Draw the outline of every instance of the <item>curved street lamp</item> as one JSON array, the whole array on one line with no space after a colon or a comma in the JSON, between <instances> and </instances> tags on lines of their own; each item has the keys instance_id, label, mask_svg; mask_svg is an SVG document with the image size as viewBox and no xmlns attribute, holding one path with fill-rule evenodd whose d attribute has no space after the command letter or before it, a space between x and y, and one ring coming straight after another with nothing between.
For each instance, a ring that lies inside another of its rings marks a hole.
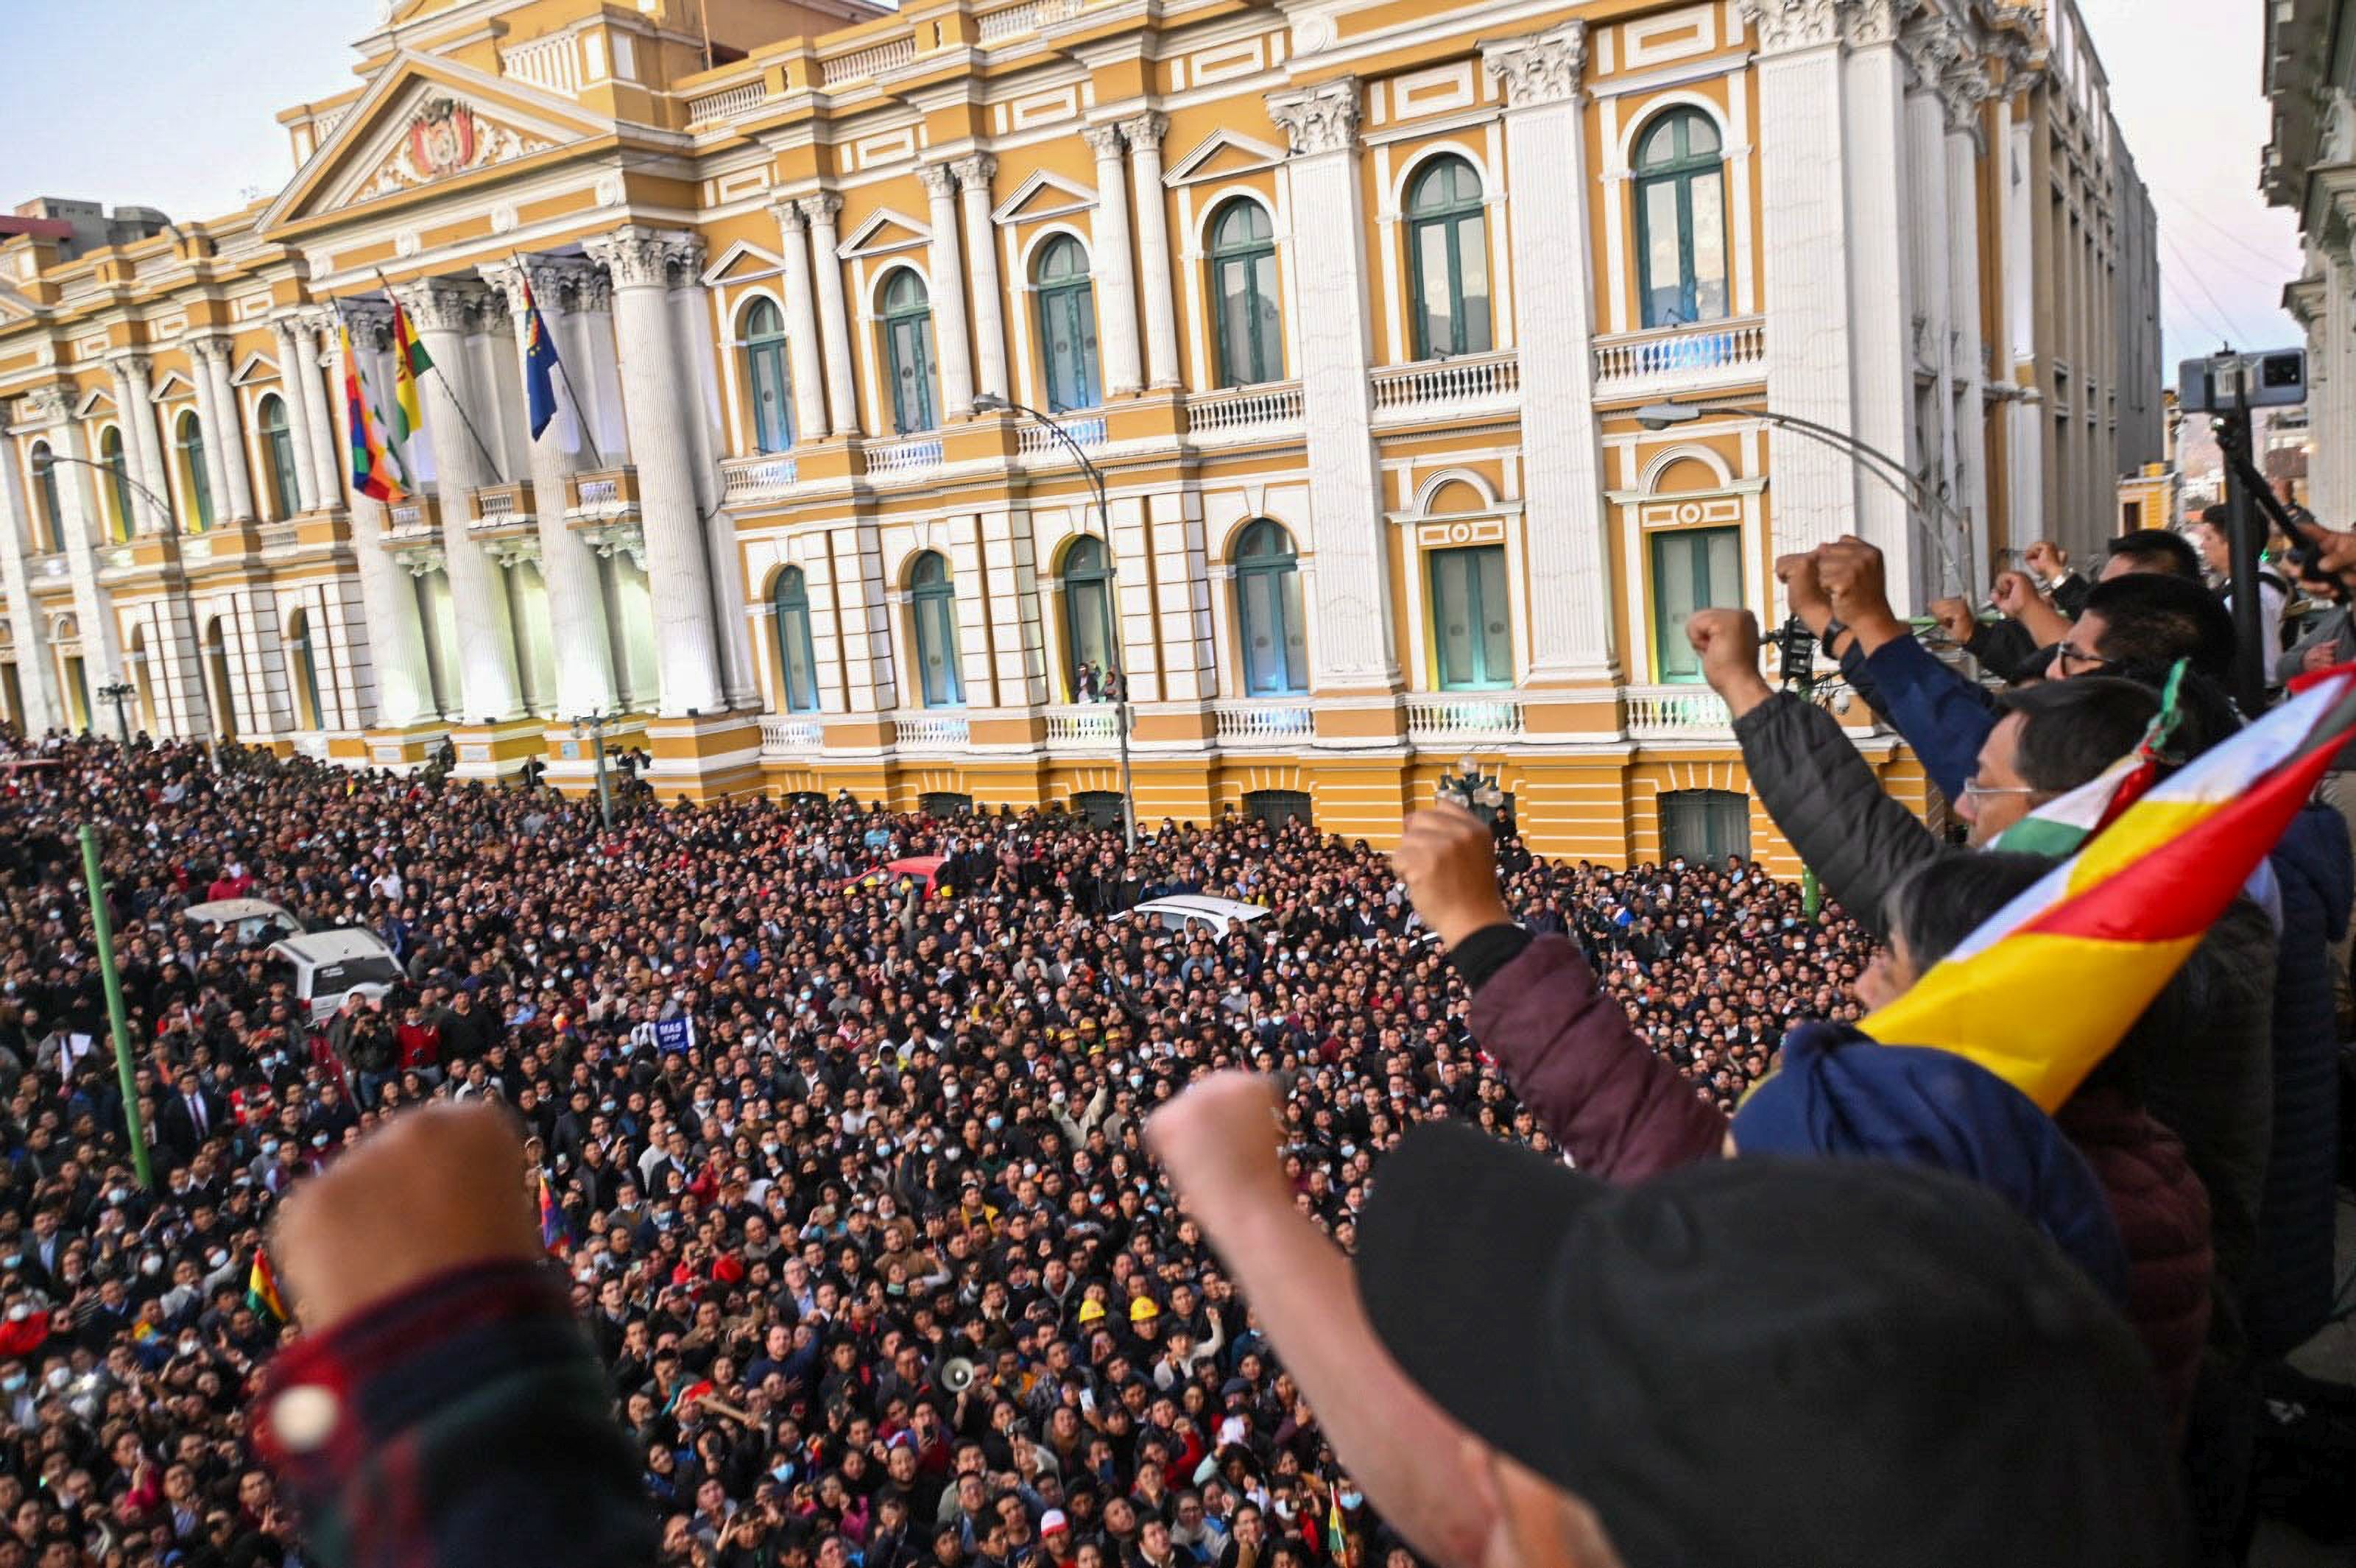
<instances>
[{"instance_id":1,"label":"curved street lamp","mask_svg":"<svg viewBox=\"0 0 2356 1568\"><path fill-rule=\"evenodd\" d=\"M1907 503L1909 518L1933 544L1958 592L1975 592L1975 581L1962 571L1944 538L1943 527L1928 524L1927 513L1955 525L1968 540L1971 524L1948 502L1943 487L1934 490L1898 458L1834 427L1798 416L1736 402L1660 402L1641 406L1633 415L1640 425L1651 432L1696 421L1707 413L1740 413L1845 453Z\"/></svg>"},{"instance_id":2,"label":"curved street lamp","mask_svg":"<svg viewBox=\"0 0 2356 1568\"><path fill-rule=\"evenodd\" d=\"M983 392L972 400L974 412L1010 412L1028 418L1050 431L1073 455L1093 487L1098 521L1098 533L1104 546L1108 582L1113 600L1111 634L1108 640L1108 675L1118 685L1115 710L1125 852L1134 854L1137 836L1130 742L1130 712L1128 688L1120 654L1121 630L1118 594L1118 555L1109 533L1109 517L1105 475L1065 425L1049 415L994 393Z\"/></svg>"},{"instance_id":3,"label":"curved street lamp","mask_svg":"<svg viewBox=\"0 0 2356 1568\"><path fill-rule=\"evenodd\" d=\"M116 714L121 742L127 751L130 742L125 705L126 699L134 694L136 688L129 681L118 678L98 688L94 695L112 703Z\"/></svg>"},{"instance_id":4,"label":"curved street lamp","mask_svg":"<svg viewBox=\"0 0 2356 1568\"><path fill-rule=\"evenodd\" d=\"M156 507L166 519L172 518L173 509L169 501L124 471L109 464L52 452L48 454L48 462L53 464L65 464L86 467L106 474L112 479L136 492ZM136 533L134 521L127 517L124 520L126 528Z\"/></svg>"}]
</instances>

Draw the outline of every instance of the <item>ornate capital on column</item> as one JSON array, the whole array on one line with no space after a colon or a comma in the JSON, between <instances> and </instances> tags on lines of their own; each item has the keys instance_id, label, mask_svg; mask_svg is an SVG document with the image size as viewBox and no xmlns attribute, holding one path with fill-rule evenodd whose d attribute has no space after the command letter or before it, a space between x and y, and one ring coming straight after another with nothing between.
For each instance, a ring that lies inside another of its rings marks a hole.
<instances>
[{"instance_id":1,"label":"ornate capital on column","mask_svg":"<svg viewBox=\"0 0 2356 1568\"><path fill-rule=\"evenodd\" d=\"M1149 111L1119 122L1119 128L1132 150L1159 150L1170 124L1167 116L1160 112Z\"/></svg>"},{"instance_id":2,"label":"ornate capital on column","mask_svg":"<svg viewBox=\"0 0 2356 1568\"><path fill-rule=\"evenodd\" d=\"M823 191L798 199L797 205L804 218L813 228L823 227L831 229L836 222L843 204L841 194L831 191Z\"/></svg>"},{"instance_id":3,"label":"ornate capital on column","mask_svg":"<svg viewBox=\"0 0 2356 1568\"><path fill-rule=\"evenodd\" d=\"M792 198L783 198L769 204L767 209L785 235L798 236L804 233L808 227L808 221L798 201Z\"/></svg>"},{"instance_id":4,"label":"ornate capital on column","mask_svg":"<svg viewBox=\"0 0 2356 1568\"><path fill-rule=\"evenodd\" d=\"M1482 50L1484 68L1504 88L1509 108L1577 101L1586 54L1585 24L1574 20L1536 35L1486 47Z\"/></svg>"},{"instance_id":5,"label":"ornate capital on column","mask_svg":"<svg viewBox=\"0 0 2356 1568\"><path fill-rule=\"evenodd\" d=\"M391 286L390 291L420 330L465 334L477 329L480 316L489 303L489 292L479 284L451 279L428 279Z\"/></svg>"},{"instance_id":6,"label":"ornate capital on column","mask_svg":"<svg viewBox=\"0 0 2356 1568\"><path fill-rule=\"evenodd\" d=\"M1844 40L1850 48L1868 48L1896 43L1903 23L1919 9L1922 0L1845 0L1845 13L1842 25Z\"/></svg>"},{"instance_id":7,"label":"ornate capital on column","mask_svg":"<svg viewBox=\"0 0 2356 1568\"><path fill-rule=\"evenodd\" d=\"M130 389L134 396L144 400L151 384L152 358L146 354L135 351L123 351L107 357L106 362L111 371Z\"/></svg>"},{"instance_id":8,"label":"ornate capital on column","mask_svg":"<svg viewBox=\"0 0 2356 1568\"><path fill-rule=\"evenodd\" d=\"M1358 82L1355 78L1346 78L1311 88L1270 93L1265 101L1272 122L1286 133L1291 155L1299 156L1349 150L1354 144L1360 113Z\"/></svg>"},{"instance_id":9,"label":"ornate capital on column","mask_svg":"<svg viewBox=\"0 0 2356 1568\"><path fill-rule=\"evenodd\" d=\"M962 189L980 188L986 197L998 168L998 161L991 154L980 153L955 161L950 165Z\"/></svg>"},{"instance_id":10,"label":"ornate capital on column","mask_svg":"<svg viewBox=\"0 0 2356 1568\"><path fill-rule=\"evenodd\" d=\"M226 334L210 334L187 339L187 346L191 354L208 367L227 362L234 349L234 339Z\"/></svg>"},{"instance_id":11,"label":"ornate capital on column","mask_svg":"<svg viewBox=\"0 0 2356 1568\"><path fill-rule=\"evenodd\" d=\"M1119 125L1111 122L1083 126L1079 133L1099 161L1119 158L1121 154L1123 144Z\"/></svg>"},{"instance_id":12,"label":"ornate capital on column","mask_svg":"<svg viewBox=\"0 0 2356 1568\"><path fill-rule=\"evenodd\" d=\"M1758 38L1760 54L1775 54L1826 46L1837 42L1842 35L1845 14L1850 0L1738 0L1739 12Z\"/></svg>"},{"instance_id":13,"label":"ornate capital on column","mask_svg":"<svg viewBox=\"0 0 2356 1568\"><path fill-rule=\"evenodd\" d=\"M670 287L675 272L685 272L692 277L703 252L701 241L685 232L656 229L635 224L625 226L609 234L588 238L583 246L588 256L609 272L615 288Z\"/></svg>"},{"instance_id":14,"label":"ornate capital on column","mask_svg":"<svg viewBox=\"0 0 2356 1568\"><path fill-rule=\"evenodd\" d=\"M956 182L951 166L944 162L920 165L916 173L931 200L937 202L951 200L955 195Z\"/></svg>"},{"instance_id":15,"label":"ornate capital on column","mask_svg":"<svg viewBox=\"0 0 2356 1568\"><path fill-rule=\"evenodd\" d=\"M70 405L67 390L56 385L33 389L18 401L14 426L18 429L60 423L67 418Z\"/></svg>"},{"instance_id":16,"label":"ornate capital on column","mask_svg":"<svg viewBox=\"0 0 2356 1568\"><path fill-rule=\"evenodd\" d=\"M554 305L573 312L591 307L583 303L584 296L601 295L610 288L604 269L577 260L528 254L515 261L481 263L479 269L487 282L501 294L510 314L519 315L524 308L523 285L528 280L535 302L544 310Z\"/></svg>"}]
</instances>

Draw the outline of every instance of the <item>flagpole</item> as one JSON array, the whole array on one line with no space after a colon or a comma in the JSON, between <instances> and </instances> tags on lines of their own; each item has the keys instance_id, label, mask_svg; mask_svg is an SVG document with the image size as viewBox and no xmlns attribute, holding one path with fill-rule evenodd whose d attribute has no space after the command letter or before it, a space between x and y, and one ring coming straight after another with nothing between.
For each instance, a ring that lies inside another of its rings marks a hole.
<instances>
[{"instance_id":1,"label":"flagpole","mask_svg":"<svg viewBox=\"0 0 2356 1568\"><path fill-rule=\"evenodd\" d=\"M483 459L487 475L495 482L501 471L466 411L452 383L448 379L440 364L428 355L429 369L442 383L454 409ZM401 305L390 282L380 269L372 269L397 308Z\"/></svg>"},{"instance_id":2,"label":"flagpole","mask_svg":"<svg viewBox=\"0 0 2356 1568\"><path fill-rule=\"evenodd\" d=\"M605 466L591 430L586 403L580 396L561 353L553 353L558 373L563 379L568 395L574 405L575 421L584 444L592 461L594 470L603 470ZM523 278L528 296L530 293L529 273L519 253L511 251L511 261ZM530 307L535 316L541 315L535 295L530 295Z\"/></svg>"}]
</instances>

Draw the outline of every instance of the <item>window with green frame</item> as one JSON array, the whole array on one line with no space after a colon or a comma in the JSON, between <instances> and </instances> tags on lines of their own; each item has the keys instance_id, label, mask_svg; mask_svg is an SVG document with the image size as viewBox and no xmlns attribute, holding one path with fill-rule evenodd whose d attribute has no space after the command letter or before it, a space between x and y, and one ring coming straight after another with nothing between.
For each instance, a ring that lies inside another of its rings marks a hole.
<instances>
[{"instance_id":1,"label":"window with green frame","mask_svg":"<svg viewBox=\"0 0 2356 1568\"><path fill-rule=\"evenodd\" d=\"M1225 203L1212 218L1210 255L1219 378L1222 387L1236 387L1281 379L1284 374L1282 328L1273 229L1266 209L1258 202L1239 196Z\"/></svg>"},{"instance_id":2,"label":"window with green frame","mask_svg":"<svg viewBox=\"0 0 2356 1568\"><path fill-rule=\"evenodd\" d=\"M1483 195L1480 177L1468 160L1450 154L1434 159L1415 176L1406 203L1410 268L1415 355L1420 359L1488 351L1494 346Z\"/></svg>"},{"instance_id":3,"label":"window with green frame","mask_svg":"<svg viewBox=\"0 0 2356 1568\"><path fill-rule=\"evenodd\" d=\"M1729 313L1725 191L1721 138L1714 120L1699 110L1682 107L1661 115L1638 138L1634 184L1643 325L1648 328L1723 319Z\"/></svg>"},{"instance_id":4,"label":"window with green frame","mask_svg":"<svg viewBox=\"0 0 2356 1568\"><path fill-rule=\"evenodd\" d=\"M1297 557L1288 532L1274 521L1261 517L1246 527L1235 549L1234 577L1246 694L1253 697L1302 694L1308 690L1305 621Z\"/></svg>"},{"instance_id":5,"label":"window with green frame","mask_svg":"<svg viewBox=\"0 0 2356 1568\"><path fill-rule=\"evenodd\" d=\"M756 297L747 307L743 317L742 349L752 407L755 452L766 453L786 452L792 444L787 347L781 312L773 301Z\"/></svg>"},{"instance_id":6,"label":"window with green frame","mask_svg":"<svg viewBox=\"0 0 2356 1568\"><path fill-rule=\"evenodd\" d=\"M912 269L904 267L895 271L883 293L883 321L886 342L886 360L891 375L895 430L902 434L927 432L937 428L935 395L936 365L932 322L926 282Z\"/></svg>"},{"instance_id":7,"label":"window with green frame","mask_svg":"<svg viewBox=\"0 0 2356 1568\"><path fill-rule=\"evenodd\" d=\"M819 705L809 603L805 574L800 568L788 568L780 575L772 594L772 608L787 712L814 712Z\"/></svg>"},{"instance_id":8,"label":"window with green frame","mask_svg":"<svg viewBox=\"0 0 2356 1568\"><path fill-rule=\"evenodd\" d=\"M47 442L37 442L30 450L30 464L36 493L35 538L30 541L37 554L63 550L65 533L61 496L53 451Z\"/></svg>"},{"instance_id":9,"label":"window with green frame","mask_svg":"<svg viewBox=\"0 0 2356 1568\"><path fill-rule=\"evenodd\" d=\"M1689 682L1702 679L1698 658L1685 635L1685 626L1693 613L1703 608L1738 606L1744 603L1740 528L1664 530L1651 535L1650 551L1654 645L1659 678L1665 682Z\"/></svg>"},{"instance_id":10,"label":"window with green frame","mask_svg":"<svg viewBox=\"0 0 2356 1568\"><path fill-rule=\"evenodd\" d=\"M293 517L300 508L300 493L296 475L294 453L284 400L275 393L263 396L257 406L258 422L268 463L273 502L273 517L282 519Z\"/></svg>"},{"instance_id":11,"label":"window with green frame","mask_svg":"<svg viewBox=\"0 0 2356 1568\"><path fill-rule=\"evenodd\" d=\"M134 529L133 499L123 433L119 427L110 426L102 432L100 443L101 461L108 472L108 492L114 539L124 541L131 539Z\"/></svg>"},{"instance_id":12,"label":"window with green frame","mask_svg":"<svg viewBox=\"0 0 2356 1568\"><path fill-rule=\"evenodd\" d=\"M207 478L204 437L200 421L197 413L192 411L183 412L176 427L184 488L191 511L188 532L206 532L214 525L213 503Z\"/></svg>"},{"instance_id":13,"label":"window with green frame","mask_svg":"<svg viewBox=\"0 0 2356 1568\"><path fill-rule=\"evenodd\" d=\"M1044 367L1049 412L1095 408L1101 402L1096 319L1087 251L1078 240L1067 234L1050 239L1038 253L1033 273L1038 304L1041 351Z\"/></svg>"},{"instance_id":14,"label":"window with green frame","mask_svg":"<svg viewBox=\"0 0 2356 1568\"><path fill-rule=\"evenodd\" d=\"M1451 690L1509 688L1515 677L1505 554L1503 545L1484 545L1431 551L1423 558L1430 586L1434 677L1440 688Z\"/></svg>"},{"instance_id":15,"label":"window with green frame","mask_svg":"<svg viewBox=\"0 0 2356 1568\"><path fill-rule=\"evenodd\" d=\"M1067 691L1077 698L1077 670L1084 662L1102 674L1115 667L1111 657L1113 627L1112 576L1103 541L1092 536L1076 540L1065 556L1061 582Z\"/></svg>"},{"instance_id":16,"label":"window with green frame","mask_svg":"<svg viewBox=\"0 0 2356 1568\"><path fill-rule=\"evenodd\" d=\"M953 585L946 559L935 550L920 555L911 572L911 605L922 705L928 708L963 707L964 699L959 656L958 628Z\"/></svg>"}]
</instances>

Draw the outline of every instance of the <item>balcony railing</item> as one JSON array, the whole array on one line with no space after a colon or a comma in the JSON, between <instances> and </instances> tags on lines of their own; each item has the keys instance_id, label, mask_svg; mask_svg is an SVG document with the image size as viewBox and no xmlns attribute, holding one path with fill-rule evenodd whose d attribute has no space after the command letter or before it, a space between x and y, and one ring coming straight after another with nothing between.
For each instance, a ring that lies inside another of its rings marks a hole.
<instances>
[{"instance_id":1,"label":"balcony railing","mask_svg":"<svg viewBox=\"0 0 2356 1568\"><path fill-rule=\"evenodd\" d=\"M730 502L747 502L791 490L798 482L798 460L790 455L766 453L723 461L724 499Z\"/></svg>"},{"instance_id":2,"label":"balcony railing","mask_svg":"<svg viewBox=\"0 0 2356 1568\"><path fill-rule=\"evenodd\" d=\"M1113 746L1118 741L1118 709L1112 704L1097 703L1057 706L1046 710L1046 741L1052 749L1090 749Z\"/></svg>"},{"instance_id":3,"label":"balcony railing","mask_svg":"<svg viewBox=\"0 0 2356 1568\"><path fill-rule=\"evenodd\" d=\"M578 36L570 34L536 39L503 51L499 57L500 73L527 84L565 97L576 95L580 85L580 58Z\"/></svg>"},{"instance_id":4,"label":"balcony railing","mask_svg":"<svg viewBox=\"0 0 2356 1568\"><path fill-rule=\"evenodd\" d=\"M321 763L328 761L328 737L322 731L302 731L291 736L292 746L296 754Z\"/></svg>"},{"instance_id":5,"label":"balcony railing","mask_svg":"<svg viewBox=\"0 0 2356 1568\"><path fill-rule=\"evenodd\" d=\"M1025 421L1018 429L1018 453L1023 458L1063 455L1067 450L1053 431L1035 421ZM1102 445L1107 438L1107 422L1101 415L1077 418L1060 417L1058 423L1081 449L1089 450Z\"/></svg>"},{"instance_id":6,"label":"balcony railing","mask_svg":"<svg viewBox=\"0 0 2356 1568\"><path fill-rule=\"evenodd\" d=\"M1705 327L1678 327L1598 339L1594 347L1594 377L1598 394L1622 395L1654 389L1668 391L1754 381L1764 375L1766 357L1765 325L1761 321L1717 323Z\"/></svg>"},{"instance_id":7,"label":"balcony railing","mask_svg":"<svg viewBox=\"0 0 2356 1568\"><path fill-rule=\"evenodd\" d=\"M28 556L25 559L25 567L28 577L37 580L54 580L66 578L70 572L69 557L63 552L48 552Z\"/></svg>"},{"instance_id":8,"label":"balcony railing","mask_svg":"<svg viewBox=\"0 0 2356 1568\"><path fill-rule=\"evenodd\" d=\"M1242 442L1299 433L1302 420L1302 394L1298 381L1261 384L1194 395L1185 400L1189 435L1198 443Z\"/></svg>"},{"instance_id":9,"label":"balcony railing","mask_svg":"<svg viewBox=\"0 0 2356 1568\"><path fill-rule=\"evenodd\" d=\"M624 467L573 475L568 481L567 517L583 522L608 522L637 515L640 498L635 467Z\"/></svg>"},{"instance_id":10,"label":"balcony railing","mask_svg":"<svg viewBox=\"0 0 2356 1568\"><path fill-rule=\"evenodd\" d=\"M1402 422L1501 413L1518 411L1521 382L1517 353L1503 351L1377 369L1372 373L1370 387L1374 419L1378 422Z\"/></svg>"},{"instance_id":11,"label":"balcony railing","mask_svg":"<svg viewBox=\"0 0 2356 1568\"><path fill-rule=\"evenodd\" d=\"M689 122L694 123L727 120L758 106L766 98L766 82L758 77L754 80L690 99L687 106Z\"/></svg>"},{"instance_id":12,"label":"balcony railing","mask_svg":"<svg viewBox=\"0 0 2356 1568\"><path fill-rule=\"evenodd\" d=\"M890 443L869 445L865 451L866 466L871 475L904 475L926 472L940 466L944 459L944 443L938 436L925 436Z\"/></svg>"},{"instance_id":13,"label":"balcony railing","mask_svg":"<svg viewBox=\"0 0 2356 1568\"><path fill-rule=\"evenodd\" d=\"M769 757L809 757L823 744L823 726L817 718L794 715L763 715L759 721L763 753Z\"/></svg>"},{"instance_id":14,"label":"balcony railing","mask_svg":"<svg viewBox=\"0 0 2356 1568\"><path fill-rule=\"evenodd\" d=\"M969 721L962 715L928 715L912 718L894 718L894 745L906 750L936 750L964 749L969 742Z\"/></svg>"},{"instance_id":15,"label":"balcony railing","mask_svg":"<svg viewBox=\"0 0 2356 1568\"><path fill-rule=\"evenodd\" d=\"M502 528L531 522L534 515L533 489L530 480L483 487L473 492L470 528L486 530Z\"/></svg>"},{"instance_id":16,"label":"balcony railing","mask_svg":"<svg viewBox=\"0 0 2356 1568\"><path fill-rule=\"evenodd\" d=\"M1072 17L1083 9L1087 0L1021 0L1017 3L979 17L977 27L977 40L985 45L1026 34Z\"/></svg>"},{"instance_id":17,"label":"balcony railing","mask_svg":"<svg viewBox=\"0 0 2356 1568\"><path fill-rule=\"evenodd\" d=\"M438 502L434 496L420 494L388 507L387 532L390 539L395 540L440 537L441 519Z\"/></svg>"},{"instance_id":18,"label":"balcony railing","mask_svg":"<svg viewBox=\"0 0 2356 1568\"><path fill-rule=\"evenodd\" d=\"M820 86L827 88L883 74L915 61L917 47L913 35L888 39L820 63Z\"/></svg>"},{"instance_id":19,"label":"balcony railing","mask_svg":"<svg viewBox=\"0 0 2356 1568\"><path fill-rule=\"evenodd\" d=\"M1286 699L1223 701L1215 706L1215 736L1219 746L1233 749L1302 745L1313 739L1314 721L1312 709L1305 700Z\"/></svg>"},{"instance_id":20,"label":"balcony railing","mask_svg":"<svg viewBox=\"0 0 2356 1568\"><path fill-rule=\"evenodd\" d=\"M1451 745L1464 742L1519 740L1524 731L1524 712L1521 701L1508 698L1493 699L1467 694L1408 697L1407 703L1408 730L1411 742Z\"/></svg>"},{"instance_id":21,"label":"balcony railing","mask_svg":"<svg viewBox=\"0 0 2356 1568\"><path fill-rule=\"evenodd\" d=\"M1703 686L1665 686L1628 688L1624 694L1627 732L1632 739L1703 740L1726 738L1731 734L1731 719L1723 699Z\"/></svg>"}]
</instances>

